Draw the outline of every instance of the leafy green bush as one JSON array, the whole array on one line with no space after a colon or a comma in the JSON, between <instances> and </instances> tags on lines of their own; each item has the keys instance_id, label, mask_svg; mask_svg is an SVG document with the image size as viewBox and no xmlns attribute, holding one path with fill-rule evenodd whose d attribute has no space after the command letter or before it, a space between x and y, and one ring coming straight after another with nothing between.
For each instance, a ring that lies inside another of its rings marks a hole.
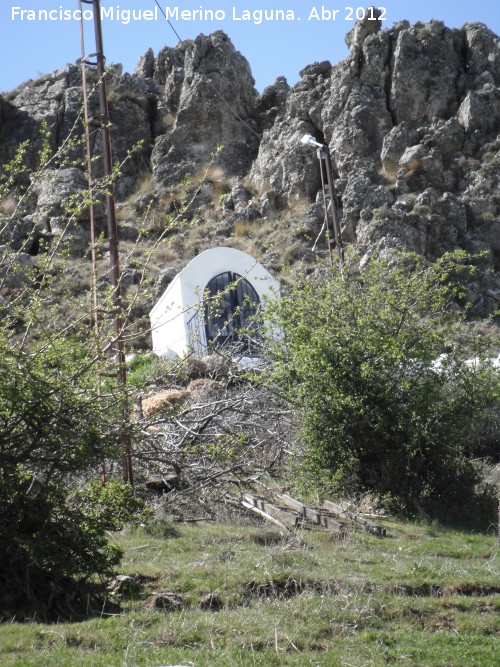
<instances>
[{"instance_id":1,"label":"leafy green bush","mask_svg":"<svg viewBox=\"0 0 500 667\"><path fill-rule=\"evenodd\" d=\"M108 413L95 400L95 379L90 371L89 350L73 342L59 342L32 348L12 345L0 328L0 529L2 557L0 563L0 608L3 614L20 616L31 611L51 615L70 583L87 581L95 574L108 575L121 557L119 550L107 544L106 530L117 530L137 507L130 488L115 484L103 488L91 485L87 491L70 495L70 486L76 474L100 462L106 453L99 433L103 431Z\"/></svg>"},{"instance_id":2,"label":"leafy green bush","mask_svg":"<svg viewBox=\"0 0 500 667\"><path fill-rule=\"evenodd\" d=\"M300 409L300 432L306 449L304 463L308 483L349 495L368 490L389 498L395 507L450 516L455 509L461 511L478 497L477 484L480 479L473 459L482 452L481 424L488 419L490 440L498 447L500 435L498 424L492 431L491 412L499 409L498 373L486 361L472 365L464 364L464 355L477 355L479 340L469 340L466 351L456 344L458 329L464 326L454 304L459 292L450 279L459 269L463 256L446 256L429 267L416 257L407 255L394 262L372 261L360 276L351 267L323 269L297 283L268 314L269 331L282 330L283 337L268 336L274 363L269 379ZM491 494L486 492L486 505L491 508Z\"/></svg>"},{"instance_id":3,"label":"leafy green bush","mask_svg":"<svg viewBox=\"0 0 500 667\"><path fill-rule=\"evenodd\" d=\"M179 536L179 532L172 520L164 519L153 516L148 518L145 523L141 525L142 530L148 535L164 539L168 539Z\"/></svg>"}]
</instances>

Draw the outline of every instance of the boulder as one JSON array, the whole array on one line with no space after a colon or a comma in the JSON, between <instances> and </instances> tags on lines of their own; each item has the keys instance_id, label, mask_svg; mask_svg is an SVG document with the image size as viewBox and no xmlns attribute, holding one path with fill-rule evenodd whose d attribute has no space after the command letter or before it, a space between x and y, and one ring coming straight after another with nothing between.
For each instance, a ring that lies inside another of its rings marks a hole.
<instances>
[{"instance_id":1,"label":"boulder","mask_svg":"<svg viewBox=\"0 0 500 667\"><path fill-rule=\"evenodd\" d=\"M165 591L156 593L150 598L149 603L153 609L170 612L180 611L188 606L186 600L174 592Z\"/></svg>"}]
</instances>

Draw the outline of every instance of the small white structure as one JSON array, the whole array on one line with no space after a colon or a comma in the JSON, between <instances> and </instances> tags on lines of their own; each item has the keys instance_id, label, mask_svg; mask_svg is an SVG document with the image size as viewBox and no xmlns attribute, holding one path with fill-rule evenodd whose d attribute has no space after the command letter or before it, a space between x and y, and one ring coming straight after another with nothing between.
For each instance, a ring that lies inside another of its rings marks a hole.
<instances>
[{"instance_id":1,"label":"small white structure","mask_svg":"<svg viewBox=\"0 0 500 667\"><path fill-rule=\"evenodd\" d=\"M201 356L206 355L211 344L237 337L237 329L244 326L263 301L279 298L279 284L263 266L247 253L228 247L219 247L205 251L192 260L173 280L150 313L154 354L160 356L183 357L191 353Z\"/></svg>"}]
</instances>

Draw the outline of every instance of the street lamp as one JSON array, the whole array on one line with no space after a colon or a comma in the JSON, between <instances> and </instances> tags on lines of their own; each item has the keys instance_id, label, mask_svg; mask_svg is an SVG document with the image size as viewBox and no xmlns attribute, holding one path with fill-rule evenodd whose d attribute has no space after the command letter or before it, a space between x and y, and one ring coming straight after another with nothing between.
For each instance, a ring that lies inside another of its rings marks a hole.
<instances>
[{"instance_id":1,"label":"street lamp","mask_svg":"<svg viewBox=\"0 0 500 667\"><path fill-rule=\"evenodd\" d=\"M336 249L339 259L343 264L344 260L344 253L341 232L337 196L335 189L331 158L328 146L317 141L312 135L306 134L300 139L301 143L317 148L317 154L320 164L320 169L324 207L325 220L324 225L326 231L328 248L329 249L330 261L333 265L333 248ZM328 195L325 186L325 171L327 179Z\"/></svg>"}]
</instances>

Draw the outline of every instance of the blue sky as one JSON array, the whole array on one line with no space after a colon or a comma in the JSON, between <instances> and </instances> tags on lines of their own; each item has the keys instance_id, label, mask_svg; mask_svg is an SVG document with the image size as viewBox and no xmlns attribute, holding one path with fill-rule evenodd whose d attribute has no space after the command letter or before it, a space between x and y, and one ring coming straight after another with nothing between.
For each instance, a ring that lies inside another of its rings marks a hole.
<instances>
[{"instance_id":1,"label":"blue sky","mask_svg":"<svg viewBox=\"0 0 500 667\"><path fill-rule=\"evenodd\" d=\"M370 4L359 0L324 0L324 4L311 0L159 0L162 9L169 7L172 16L179 10L179 18L171 21L181 39L190 39L201 33L208 34L220 28L228 33L237 49L249 60L259 92L278 76L285 75L291 85L298 81L300 68L315 61L329 60L334 64L348 55L343 37L353 25L353 18ZM0 0L0 63L0 91L10 90L22 82L76 61L80 55L79 21L73 20L29 20L25 10L56 10L56 16L61 11L75 11L78 7L78 0ZM114 19L104 19L103 26L105 50L108 62L122 63L125 71L132 71L139 57L151 46L156 54L163 45L173 46L179 41L159 11L157 20L139 20L138 16L127 24L122 20L127 10L151 11L155 9L155 0L101 0L102 9L114 11ZM500 34L500 0L381 0L376 6L385 8L385 27L405 18L413 23L433 18L441 20L449 27L460 27L466 22L485 22L496 34ZM293 12L295 20L264 20L260 23L251 13L259 9L268 11L280 9ZM201 9L217 12L217 20L182 19L180 12ZM87 52L94 51L93 22L86 21ZM245 9L250 13L250 20L245 20ZM321 16L323 6L326 10L323 21Z\"/></svg>"}]
</instances>

